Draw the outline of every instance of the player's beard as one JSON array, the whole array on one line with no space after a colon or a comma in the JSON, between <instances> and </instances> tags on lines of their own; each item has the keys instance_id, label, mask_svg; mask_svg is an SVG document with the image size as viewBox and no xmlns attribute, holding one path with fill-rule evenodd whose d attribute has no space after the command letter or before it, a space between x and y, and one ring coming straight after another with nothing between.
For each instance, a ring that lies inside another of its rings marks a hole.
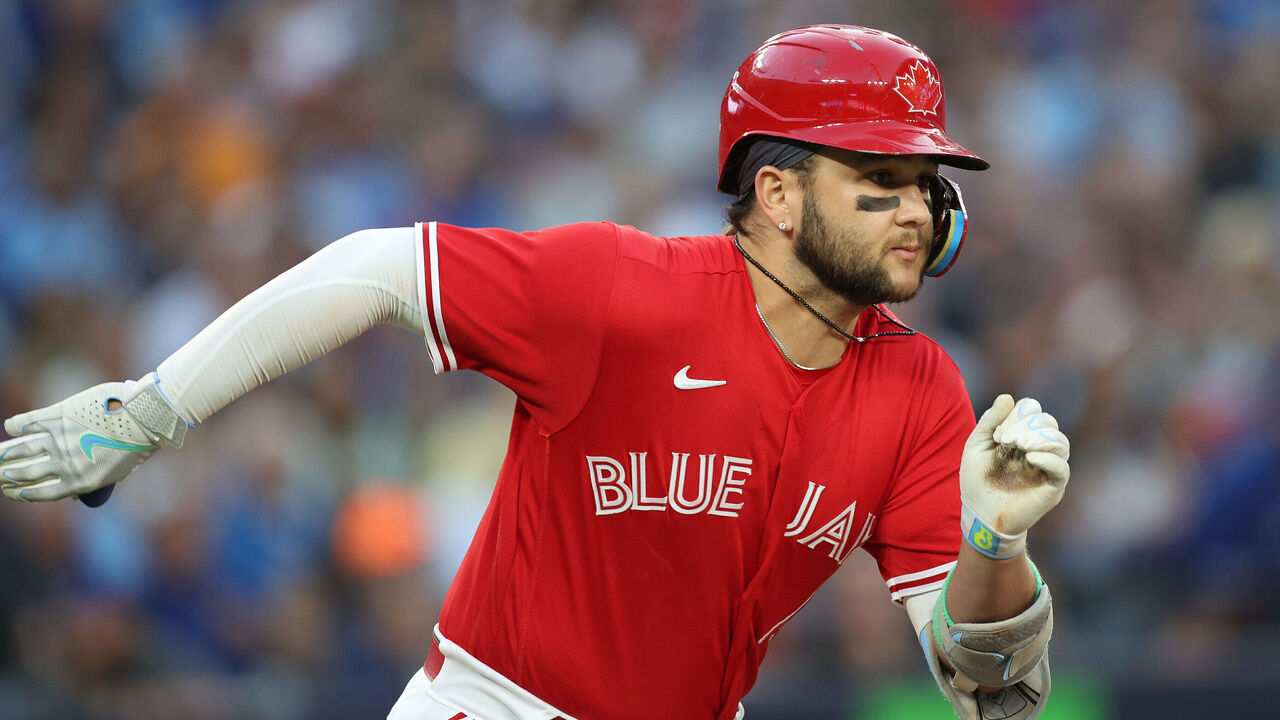
<instances>
[{"instance_id":1,"label":"player's beard","mask_svg":"<svg viewBox=\"0 0 1280 720\"><path fill-rule=\"evenodd\" d=\"M866 306L878 303L895 303L908 301L917 294L923 283L923 264L916 282L910 287L897 287L880 261L884 254L879 249L854 237L851 233L833 234L817 205L813 193L806 193L802 208L802 225L796 237L795 255L827 289L840 295L853 305Z\"/></svg>"}]
</instances>

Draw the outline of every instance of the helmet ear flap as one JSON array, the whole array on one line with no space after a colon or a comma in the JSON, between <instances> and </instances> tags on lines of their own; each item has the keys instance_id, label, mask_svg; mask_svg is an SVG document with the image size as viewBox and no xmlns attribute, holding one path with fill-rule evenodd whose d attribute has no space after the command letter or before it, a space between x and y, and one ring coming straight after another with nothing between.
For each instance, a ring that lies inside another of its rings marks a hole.
<instances>
[{"instance_id":1,"label":"helmet ear flap","mask_svg":"<svg viewBox=\"0 0 1280 720\"><path fill-rule=\"evenodd\" d=\"M954 263L963 245L967 229L967 217L959 185L939 174L935 176L930 185L930 196L934 227L934 235L932 247L923 273L929 277L938 277L946 273Z\"/></svg>"}]
</instances>

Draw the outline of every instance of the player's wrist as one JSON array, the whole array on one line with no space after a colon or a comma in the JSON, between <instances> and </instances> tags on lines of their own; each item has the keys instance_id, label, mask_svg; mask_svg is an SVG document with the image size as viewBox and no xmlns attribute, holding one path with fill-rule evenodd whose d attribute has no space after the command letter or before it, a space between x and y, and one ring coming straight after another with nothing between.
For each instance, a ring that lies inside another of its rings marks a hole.
<instances>
[{"instance_id":1,"label":"player's wrist","mask_svg":"<svg viewBox=\"0 0 1280 720\"><path fill-rule=\"evenodd\" d=\"M989 558L999 560L1011 559L1023 554L1026 545L1027 531L1014 534L1000 532L989 522L978 514L962 497L961 506L961 531L966 542L976 551Z\"/></svg>"},{"instance_id":2,"label":"player's wrist","mask_svg":"<svg viewBox=\"0 0 1280 720\"><path fill-rule=\"evenodd\" d=\"M162 390L157 373L153 371L134 381L126 381L121 396L123 408L136 423L154 440L179 449L184 441L187 430L194 427L177 409Z\"/></svg>"}]
</instances>

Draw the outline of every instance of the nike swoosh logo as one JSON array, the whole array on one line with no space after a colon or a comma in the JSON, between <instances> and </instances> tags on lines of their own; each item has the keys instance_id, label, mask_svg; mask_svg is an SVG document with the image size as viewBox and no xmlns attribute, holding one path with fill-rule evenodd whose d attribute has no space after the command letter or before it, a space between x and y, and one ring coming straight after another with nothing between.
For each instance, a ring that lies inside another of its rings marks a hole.
<instances>
[{"instance_id":1,"label":"nike swoosh logo","mask_svg":"<svg viewBox=\"0 0 1280 720\"><path fill-rule=\"evenodd\" d=\"M126 443L95 434L86 433L80 437L80 447L83 453L92 460L94 447L101 447L129 451L144 451L155 450L156 446L145 446Z\"/></svg>"},{"instance_id":2,"label":"nike swoosh logo","mask_svg":"<svg viewBox=\"0 0 1280 720\"><path fill-rule=\"evenodd\" d=\"M708 388L727 384L727 380L711 380L691 378L688 375L691 365L687 365L676 373L674 380L674 384L677 389L688 390Z\"/></svg>"}]
</instances>

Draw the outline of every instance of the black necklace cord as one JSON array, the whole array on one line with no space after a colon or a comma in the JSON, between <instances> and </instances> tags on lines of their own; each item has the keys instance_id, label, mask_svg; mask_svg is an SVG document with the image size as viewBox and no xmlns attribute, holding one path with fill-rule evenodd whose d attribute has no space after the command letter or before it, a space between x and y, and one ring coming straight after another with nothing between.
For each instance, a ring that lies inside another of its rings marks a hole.
<instances>
[{"instance_id":1,"label":"black necklace cord","mask_svg":"<svg viewBox=\"0 0 1280 720\"><path fill-rule=\"evenodd\" d=\"M784 290L809 311L841 335L850 340L861 343L872 338L895 335L916 335L917 331L907 326L890 315L878 304L871 305L883 318L903 329L898 331L887 331L876 333L866 336L857 336L850 333L813 307L807 301L768 270L742 247L739 239L735 234L734 242L737 249L747 261L753 265L772 281Z\"/></svg>"}]
</instances>

